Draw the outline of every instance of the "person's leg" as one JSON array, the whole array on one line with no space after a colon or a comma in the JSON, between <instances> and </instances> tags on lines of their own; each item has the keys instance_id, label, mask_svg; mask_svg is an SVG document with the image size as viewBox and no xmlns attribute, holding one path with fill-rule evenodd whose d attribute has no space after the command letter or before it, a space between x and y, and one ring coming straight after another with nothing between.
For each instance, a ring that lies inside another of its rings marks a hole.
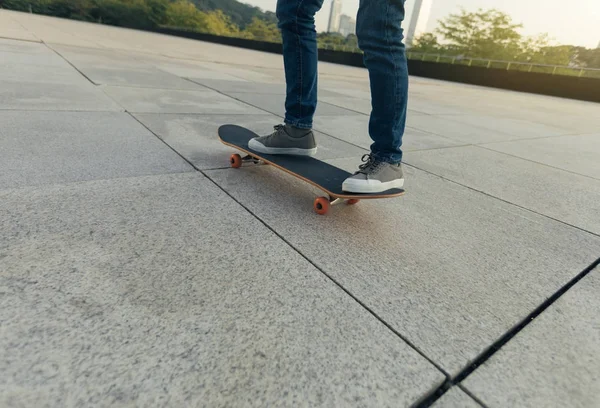
<instances>
[{"instance_id":1,"label":"person's leg","mask_svg":"<svg viewBox=\"0 0 600 408\"><path fill-rule=\"evenodd\" d=\"M369 126L369 133L372 140L371 153L355 175L344 182L343 190L353 192L381 192L391 188L401 188L404 182L401 165L402 155L401 146L405 128L408 96L408 74L405 47L403 43L403 31L401 26L405 12L404 8L405 0L361 0L357 20L357 34L359 46L364 51L364 62L369 72L372 102L372 109Z\"/></svg>"},{"instance_id":2,"label":"person's leg","mask_svg":"<svg viewBox=\"0 0 600 408\"><path fill-rule=\"evenodd\" d=\"M286 81L285 126L276 126L273 134L250 140L249 147L259 152L273 154L288 154L315 155L317 148L312 130L313 118L317 104L317 65L318 61L317 40L314 17L316 13L322 6L324 0L278 0L276 13L279 21L278 25L282 33L284 62Z\"/></svg>"}]
</instances>

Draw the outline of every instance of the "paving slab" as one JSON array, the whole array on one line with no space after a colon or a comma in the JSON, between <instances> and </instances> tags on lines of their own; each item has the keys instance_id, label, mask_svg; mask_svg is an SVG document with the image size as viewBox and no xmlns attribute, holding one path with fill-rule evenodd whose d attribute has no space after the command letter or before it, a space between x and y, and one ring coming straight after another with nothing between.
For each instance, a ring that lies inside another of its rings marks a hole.
<instances>
[{"instance_id":1,"label":"paving slab","mask_svg":"<svg viewBox=\"0 0 600 408\"><path fill-rule=\"evenodd\" d=\"M454 386L449 390L432 405L431 404L431 408L481 408L483 407L462 390L458 386Z\"/></svg>"},{"instance_id":2,"label":"paving slab","mask_svg":"<svg viewBox=\"0 0 600 408\"><path fill-rule=\"evenodd\" d=\"M63 65L39 65L23 63L4 63L0 62L0 78L4 81L16 82L33 84L36 83L46 83L70 85L79 85L83 87L89 85L89 81L76 70L63 61Z\"/></svg>"},{"instance_id":3,"label":"paving slab","mask_svg":"<svg viewBox=\"0 0 600 408\"><path fill-rule=\"evenodd\" d=\"M26 47L21 50L15 47L5 47L4 44L0 43L0 66L4 66L10 64L19 64L31 66L52 67L68 67L72 69L66 61L58 55L43 45L39 45L40 48L34 48ZM22 44L24 41L13 41L18 44Z\"/></svg>"},{"instance_id":4,"label":"paving slab","mask_svg":"<svg viewBox=\"0 0 600 408\"><path fill-rule=\"evenodd\" d=\"M209 169L230 167L229 158L232 153L239 153L239 151L225 145L219 141L217 134L219 127L224 124L235 124L246 127L261 135L271 134L274 126L282 122L277 116L267 114L255 115L173 115L137 114L134 116L162 139L170 146L200 169ZM359 158L368 151L315 131L318 148L315 158L324 159L353 157Z\"/></svg>"},{"instance_id":5,"label":"paving slab","mask_svg":"<svg viewBox=\"0 0 600 408\"><path fill-rule=\"evenodd\" d=\"M468 390L473 391L488 407L503 407L510 406L559 408L566 407L600 407L600 321L597 314L600 309L600 269L596 268L569 290L506 344L487 361L462 382Z\"/></svg>"},{"instance_id":6,"label":"paving slab","mask_svg":"<svg viewBox=\"0 0 600 408\"><path fill-rule=\"evenodd\" d=\"M304 406L408 406L444 381L441 373L283 241L199 173L190 173L99 181L43 188L0 191L0 286L4 296L0 297L0 371L0 406Z\"/></svg>"},{"instance_id":7,"label":"paving slab","mask_svg":"<svg viewBox=\"0 0 600 408\"><path fill-rule=\"evenodd\" d=\"M362 115L351 115L347 116L328 116L316 117L314 120L314 128L327 134L333 136L369 150L372 143L369 133L369 117ZM403 139L402 151L409 151L438 148L461 145L461 142L456 141L446 137L418 130L413 128L407 127Z\"/></svg>"},{"instance_id":8,"label":"paving slab","mask_svg":"<svg viewBox=\"0 0 600 408\"><path fill-rule=\"evenodd\" d=\"M190 78L192 81L217 91L225 93L250 93L263 94L286 95L286 85L281 83L261 83L246 81L238 81L197 78Z\"/></svg>"},{"instance_id":9,"label":"paving slab","mask_svg":"<svg viewBox=\"0 0 600 408\"><path fill-rule=\"evenodd\" d=\"M64 83L38 83L27 81L5 81L0 79L0 110L13 110L32 111L36 110L59 111L122 111L123 109L93 85L89 83L71 84L67 87Z\"/></svg>"},{"instance_id":10,"label":"paving slab","mask_svg":"<svg viewBox=\"0 0 600 408\"><path fill-rule=\"evenodd\" d=\"M0 39L22 40L40 43L40 39L32 33L28 32L27 30L19 29L7 28L3 28L0 34Z\"/></svg>"},{"instance_id":11,"label":"paving slab","mask_svg":"<svg viewBox=\"0 0 600 408\"><path fill-rule=\"evenodd\" d=\"M150 68L143 58L146 54L142 54L134 51L127 51L116 49L110 49L94 47L94 48L78 46L50 44L49 46L66 60L82 71L87 69L108 70L114 70L118 69L127 70L146 69Z\"/></svg>"},{"instance_id":12,"label":"paving slab","mask_svg":"<svg viewBox=\"0 0 600 408\"><path fill-rule=\"evenodd\" d=\"M255 60L254 62L247 61L245 62L241 61L236 64L204 62L200 64L212 72L219 72L249 81L260 82L266 82L281 83L281 81L270 74L266 74L255 70L250 70L247 68L257 65ZM238 53L240 49L232 47L230 50ZM283 64L283 58L279 56L282 66Z\"/></svg>"},{"instance_id":13,"label":"paving slab","mask_svg":"<svg viewBox=\"0 0 600 408\"><path fill-rule=\"evenodd\" d=\"M413 112L409 111L407 118L407 127L417 129L422 131L439 135L452 140L459 144L476 144L507 141L508 140L517 140L526 137L516 134L510 134L506 133L501 129L491 129L470 124L467 124L455 121L452 116L438 116Z\"/></svg>"},{"instance_id":14,"label":"paving slab","mask_svg":"<svg viewBox=\"0 0 600 408\"><path fill-rule=\"evenodd\" d=\"M30 44L34 44L41 45L40 39L30 32L22 28L10 27L6 27L6 20L3 20L0 16L0 22L2 22L0 33L0 50L5 49L5 45L6 43L18 41L19 42L24 42Z\"/></svg>"},{"instance_id":15,"label":"paving slab","mask_svg":"<svg viewBox=\"0 0 600 408\"><path fill-rule=\"evenodd\" d=\"M202 88L195 84L190 85L195 88L191 90L159 89L107 86L102 86L103 91L129 112L138 113L190 113L213 114L263 114L263 111L229 97L208 89Z\"/></svg>"},{"instance_id":16,"label":"paving slab","mask_svg":"<svg viewBox=\"0 0 600 408\"><path fill-rule=\"evenodd\" d=\"M449 119L457 122L475 126L493 131L498 130L503 133L508 134L516 138L532 138L552 136L560 136L574 133L573 131L565 128L553 126L521 119L501 117L493 115L452 115Z\"/></svg>"},{"instance_id":17,"label":"paving slab","mask_svg":"<svg viewBox=\"0 0 600 408\"><path fill-rule=\"evenodd\" d=\"M154 68L136 69L93 68L87 67L84 68L78 67L91 81L97 85L107 85L169 89L178 89L189 90L198 89L202 90L204 88L192 82L169 73Z\"/></svg>"},{"instance_id":18,"label":"paving slab","mask_svg":"<svg viewBox=\"0 0 600 408\"><path fill-rule=\"evenodd\" d=\"M412 111L433 115L464 115L470 113L470 108L468 107L462 106L456 103L444 103L439 101L439 97L428 98L418 97L409 97L407 108Z\"/></svg>"},{"instance_id":19,"label":"paving slab","mask_svg":"<svg viewBox=\"0 0 600 408\"><path fill-rule=\"evenodd\" d=\"M193 171L193 168L128 114L122 113L87 112L38 112L0 111L0 126L2 138L2 149L0 149L0 189L100 179L137 176L142 175Z\"/></svg>"},{"instance_id":20,"label":"paving slab","mask_svg":"<svg viewBox=\"0 0 600 408\"><path fill-rule=\"evenodd\" d=\"M574 228L406 166L406 195L401 198L384 200L365 200L357 205L334 207L327 216L316 215L312 208L314 197L323 193L308 184L269 166L249 168L206 171L212 179L378 315L445 370L453 375L466 366L503 334L524 318L537 306L598 257L600 238ZM359 160L332 160L333 164L350 171L355 170Z\"/></svg>"},{"instance_id":21,"label":"paving slab","mask_svg":"<svg viewBox=\"0 0 600 408\"><path fill-rule=\"evenodd\" d=\"M552 137L511 142L486 144L485 148L517 156L522 158L583 175L595 178L600 180L600 133L592 134Z\"/></svg>"},{"instance_id":22,"label":"paving slab","mask_svg":"<svg viewBox=\"0 0 600 408\"><path fill-rule=\"evenodd\" d=\"M408 152L405 156L406 163L518 205L600 235L600 181L592 178L572 173L476 146L467 146L445 149L415 152Z\"/></svg>"},{"instance_id":23,"label":"paving slab","mask_svg":"<svg viewBox=\"0 0 600 408\"><path fill-rule=\"evenodd\" d=\"M238 100L259 108L265 111L281 117L285 117L285 95L262 94L250 93L226 92L226 94ZM323 102L319 102L317 106L315 117L322 116L357 115L361 114L342 108Z\"/></svg>"},{"instance_id":24,"label":"paving slab","mask_svg":"<svg viewBox=\"0 0 600 408\"><path fill-rule=\"evenodd\" d=\"M268 82L264 83L260 82L240 81L221 80L197 78L190 78L190 80L207 87L223 93L242 93L259 94L286 95L286 86L284 82L278 83ZM332 91L323 90L319 90L319 96L341 96L337 93Z\"/></svg>"},{"instance_id":25,"label":"paving slab","mask_svg":"<svg viewBox=\"0 0 600 408\"><path fill-rule=\"evenodd\" d=\"M247 80L240 78L221 72L211 70L197 63L192 63L184 61L169 60L173 62L165 63L166 62L156 64L157 69L176 75L183 78L188 78L192 79L196 82L201 83L204 81L226 81L242 83L243 82L248 82Z\"/></svg>"},{"instance_id":26,"label":"paving slab","mask_svg":"<svg viewBox=\"0 0 600 408\"><path fill-rule=\"evenodd\" d=\"M353 97L333 97L323 96L321 91L319 94L319 100L321 103L325 102L329 104L366 115L370 115L372 108L370 99L361 99Z\"/></svg>"}]
</instances>

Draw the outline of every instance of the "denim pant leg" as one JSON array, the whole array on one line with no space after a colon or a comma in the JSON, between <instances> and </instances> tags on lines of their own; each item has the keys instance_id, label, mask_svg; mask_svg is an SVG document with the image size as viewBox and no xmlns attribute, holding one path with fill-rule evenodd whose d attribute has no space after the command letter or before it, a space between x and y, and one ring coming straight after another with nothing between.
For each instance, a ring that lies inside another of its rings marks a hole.
<instances>
[{"instance_id":1,"label":"denim pant leg","mask_svg":"<svg viewBox=\"0 0 600 408\"><path fill-rule=\"evenodd\" d=\"M369 126L369 132L372 140L371 151L374 156L383 161L397 163L402 160L402 152L401 148L406 122L408 91L408 71L401 24L405 17L404 0L361 0L357 18L357 34L359 46L364 51L364 62L369 72L372 102L372 109Z\"/></svg>"},{"instance_id":2,"label":"denim pant leg","mask_svg":"<svg viewBox=\"0 0 600 408\"><path fill-rule=\"evenodd\" d=\"M285 123L300 128L311 129L313 124L313 118L317 104L317 70L318 56L314 15L321 9L324 0L277 0L276 14L278 19L278 25L282 33L284 63L287 87L285 107L286 111Z\"/></svg>"}]
</instances>

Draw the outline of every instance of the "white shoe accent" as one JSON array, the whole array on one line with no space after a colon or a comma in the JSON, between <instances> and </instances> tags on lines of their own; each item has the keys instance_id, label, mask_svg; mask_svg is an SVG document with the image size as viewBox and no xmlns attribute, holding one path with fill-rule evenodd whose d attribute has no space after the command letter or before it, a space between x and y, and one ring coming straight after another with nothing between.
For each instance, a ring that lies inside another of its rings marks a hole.
<instances>
[{"instance_id":1,"label":"white shoe accent","mask_svg":"<svg viewBox=\"0 0 600 408\"><path fill-rule=\"evenodd\" d=\"M258 152L266 154L284 154L304 156L314 156L317 152L317 148L308 149L294 148L279 148L267 147L262 144L255 139L251 139L248 144L248 147Z\"/></svg>"},{"instance_id":2,"label":"white shoe accent","mask_svg":"<svg viewBox=\"0 0 600 408\"><path fill-rule=\"evenodd\" d=\"M369 179L365 180L349 178L343 182L342 186L342 190L346 192L355 193L378 193L386 191L390 189L397 188L402 188L404 183L404 179L397 179L387 182L382 182L378 180Z\"/></svg>"}]
</instances>

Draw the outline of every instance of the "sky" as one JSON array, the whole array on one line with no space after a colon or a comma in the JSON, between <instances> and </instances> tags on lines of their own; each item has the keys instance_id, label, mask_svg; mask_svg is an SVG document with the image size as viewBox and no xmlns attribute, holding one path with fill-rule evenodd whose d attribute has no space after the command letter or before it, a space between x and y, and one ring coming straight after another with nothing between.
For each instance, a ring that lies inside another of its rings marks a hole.
<instances>
[{"instance_id":1,"label":"sky","mask_svg":"<svg viewBox=\"0 0 600 408\"><path fill-rule=\"evenodd\" d=\"M434 0L428 25L428 31L432 31L437 25L437 21L451 13L458 12L461 6L468 11L475 11L479 8L486 10L495 8L508 14L512 17L514 23L521 23L525 26L520 32L527 36L548 33L555 43L579 45L591 48L596 48L600 41L600 0L573 0L569 1L559 0ZM326 31L331 0L325 0L323 8L317 16L317 31ZM276 0L240 0L240 1L257 6L265 10L275 11ZM358 8L359 0L343 0L343 13L354 17Z\"/></svg>"}]
</instances>

